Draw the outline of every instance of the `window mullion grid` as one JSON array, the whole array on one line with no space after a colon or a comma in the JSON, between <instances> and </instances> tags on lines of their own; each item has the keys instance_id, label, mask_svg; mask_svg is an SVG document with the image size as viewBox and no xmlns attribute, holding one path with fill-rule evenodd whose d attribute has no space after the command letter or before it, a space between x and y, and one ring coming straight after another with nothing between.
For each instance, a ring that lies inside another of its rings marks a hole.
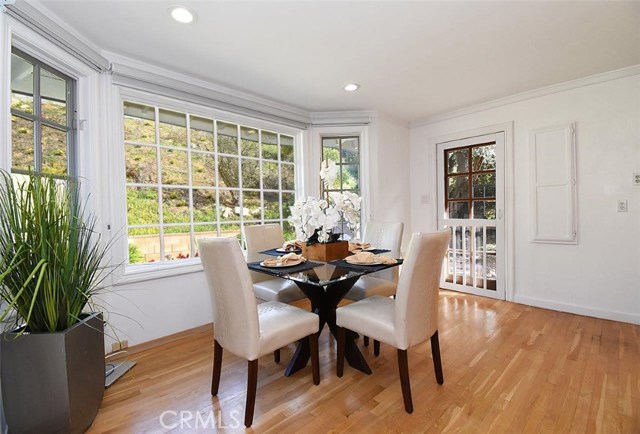
<instances>
[{"instance_id":1,"label":"window mullion grid","mask_svg":"<svg viewBox=\"0 0 640 434\"><path fill-rule=\"evenodd\" d=\"M164 248L164 237L163 214L163 203L162 196L163 188L161 164L160 142L159 138L160 134L159 128L160 120L158 107L154 106L154 114L155 120L154 124L155 128L155 136L156 158L157 169L158 187L158 204L159 226L160 248L160 261L165 261L166 259Z\"/></svg>"},{"instance_id":2,"label":"window mullion grid","mask_svg":"<svg viewBox=\"0 0 640 434\"><path fill-rule=\"evenodd\" d=\"M219 175L219 160L218 137L217 122L214 118L213 122L214 128L214 150L215 190L216 224L216 229L218 238L221 234L221 223L219 191L220 190Z\"/></svg>"},{"instance_id":3,"label":"window mullion grid","mask_svg":"<svg viewBox=\"0 0 640 434\"><path fill-rule=\"evenodd\" d=\"M264 224L265 217L264 212L265 205L264 194L263 165L263 158L262 154L263 140L262 131L260 128L258 131L258 153L259 175L259 186L260 190L259 194L260 200L260 216L261 224Z\"/></svg>"},{"instance_id":4,"label":"window mullion grid","mask_svg":"<svg viewBox=\"0 0 640 434\"><path fill-rule=\"evenodd\" d=\"M279 182L278 200L279 215L280 225L283 230L284 217L283 210L283 192L284 188L282 176L282 166L281 143L281 136L278 132L277 137L277 149L278 171L278 178ZM294 179L295 177L295 168L294 170Z\"/></svg>"},{"instance_id":5,"label":"window mullion grid","mask_svg":"<svg viewBox=\"0 0 640 434\"><path fill-rule=\"evenodd\" d=\"M34 171L37 173L42 173L42 121L41 123L42 115L40 92L40 66L38 63L34 63L33 86L33 107L35 119L33 127L34 131Z\"/></svg>"},{"instance_id":6,"label":"window mullion grid","mask_svg":"<svg viewBox=\"0 0 640 434\"><path fill-rule=\"evenodd\" d=\"M190 121L191 115L186 112L186 137L188 173L188 186L189 208L189 216L190 236L191 242L189 248L191 258L193 258L195 254L195 231L194 224L193 201L192 167L191 152L191 134Z\"/></svg>"},{"instance_id":7,"label":"window mullion grid","mask_svg":"<svg viewBox=\"0 0 640 434\"><path fill-rule=\"evenodd\" d=\"M236 139L237 145L238 175L239 199L239 204L240 240L240 245L243 246L244 244L244 198L242 174L242 167L241 148L242 144L241 133L241 129L240 124L236 125L237 131L237 135Z\"/></svg>"}]
</instances>

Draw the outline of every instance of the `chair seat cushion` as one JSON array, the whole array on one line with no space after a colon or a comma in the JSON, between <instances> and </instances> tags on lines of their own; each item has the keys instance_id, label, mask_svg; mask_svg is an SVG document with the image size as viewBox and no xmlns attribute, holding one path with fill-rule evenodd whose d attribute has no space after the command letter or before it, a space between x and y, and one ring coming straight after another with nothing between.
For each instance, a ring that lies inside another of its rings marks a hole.
<instances>
[{"instance_id":1,"label":"chair seat cushion","mask_svg":"<svg viewBox=\"0 0 640 434\"><path fill-rule=\"evenodd\" d=\"M279 301L284 303L288 303L306 298L305 296L295 283L281 278L274 278L253 284L254 292L257 299L265 301Z\"/></svg>"},{"instance_id":2,"label":"chair seat cushion","mask_svg":"<svg viewBox=\"0 0 640 434\"><path fill-rule=\"evenodd\" d=\"M260 342L259 357L274 351L311 334L319 332L319 317L315 314L294 306L275 301L258 304L258 316L260 332L259 338Z\"/></svg>"},{"instance_id":3,"label":"chair seat cushion","mask_svg":"<svg viewBox=\"0 0 640 434\"><path fill-rule=\"evenodd\" d=\"M391 345L396 346L394 330L395 301L387 297L379 296L373 296L355 303L341 307L336 310L336 322L338 326L345 328Z\"/></svg>"},{"instance_id":4,"label":"chair seat cushion","mask_svg":"<svg viewBox=\"0 0 640 434\"><path fill-rule=\"evenodd\" d=\"M393 296L396 292L397 284L391 281L385 279L369 276L363 276L358 280L345 296L348 299L357 301L376 295L387 297Z\"/></svg>"}]
</instances>

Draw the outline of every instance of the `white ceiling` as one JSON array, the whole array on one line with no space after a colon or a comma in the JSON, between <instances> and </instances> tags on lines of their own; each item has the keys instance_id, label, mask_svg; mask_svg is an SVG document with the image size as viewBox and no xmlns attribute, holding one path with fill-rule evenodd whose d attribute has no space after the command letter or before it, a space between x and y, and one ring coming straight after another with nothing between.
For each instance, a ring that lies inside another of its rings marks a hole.
<instances>
[{"instance_id":1,"label":"white ceiling","mask_svg":"<svg viewBox=\"0 0 640 434\"><path fill-rule=\"evenodd\" d=\"M640 2L535 2L275 1L109 1L45 0L44 5L79 33L101 48L312 111L370 109L385 112L407 121L421 120L437 114L525 91L640 63ZM174 22L168 12L170 5L181 4L196 10L198 17L196 24L185 25ZM350 82L361 83L361 89L354 93L343 92L342 86Z\"/></svg>"}]
</instances>

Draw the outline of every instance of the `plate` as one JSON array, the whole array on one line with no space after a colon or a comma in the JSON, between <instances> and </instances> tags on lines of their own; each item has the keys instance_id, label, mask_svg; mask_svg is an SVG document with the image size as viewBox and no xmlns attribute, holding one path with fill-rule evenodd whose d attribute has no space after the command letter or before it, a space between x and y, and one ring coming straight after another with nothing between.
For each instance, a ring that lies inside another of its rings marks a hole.
<instances>
[{"instance_id":1,"label":"plate","mask_svg":"<svg viewBox=\"0 0 640 434\"><path fill-rule=\"evenodd\" d=\"M275 264L271 265L265 264L265 262L264 261L259 264L262 266L268 268L279 268L292 267L300 264L304 261L300 260L296 260L298 261L288 263L286 264Z\"/></svg>"},{"instance_id":2,"label":"plate","mask_svg":"<svg viewBox=\"0 0 640 434\"><path fill-rule=\"evenodd\" d=\"M292 253L301 252L301 249L289 250L288 250L284 248L277 248L276 250L277 252L286 253Z\"/></svg>"},{"instance_id":3,"label":"plate","mask_svg":"<svg viewBox=\"0 0 640 434\"><path fill-rule=\"evenodd\" d=\"M371 266L382 265L383 265L383 263L378 261L374 262L369 262L363 263L365 262L350 261L346 260L344 261L350 264L357 265Z\"/></svg>"}]
</instances>

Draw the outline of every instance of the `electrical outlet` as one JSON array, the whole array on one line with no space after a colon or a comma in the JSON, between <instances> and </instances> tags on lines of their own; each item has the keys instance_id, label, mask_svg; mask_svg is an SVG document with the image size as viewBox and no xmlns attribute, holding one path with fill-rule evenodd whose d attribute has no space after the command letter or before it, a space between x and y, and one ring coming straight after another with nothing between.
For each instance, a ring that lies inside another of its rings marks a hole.
<instances>
[{"instance_id":1,"label":"electrical outlet","mask_svg":"<svg viewBox=\"0 0 640 434\"><path fill-rule=\"evenodd\" d=\"M634 173L633 176L633 184L636 186L640 186L640 173Z\"/></svg>"},{"instance_id":2,"label":"electrical outlet","mask_svg":"<svg viewBox=\"0 0 640 434\"><path fill-rule=\"evenodd\" d=\"M617 212L620 213L627 212L628 210L628 205L627 200L618 200L617 205Z\"/></svg>"},{"instance_id":3,"label":"electrical outlet","mask_svg":"<svg viewBox=\"0 0 640 434\"><path fill-rule=\"evenodd\" d=\"M128 348L128 340L123 340L118 342L112 343L112 352L116 352Z\"/></svg>"}]
</instances>

